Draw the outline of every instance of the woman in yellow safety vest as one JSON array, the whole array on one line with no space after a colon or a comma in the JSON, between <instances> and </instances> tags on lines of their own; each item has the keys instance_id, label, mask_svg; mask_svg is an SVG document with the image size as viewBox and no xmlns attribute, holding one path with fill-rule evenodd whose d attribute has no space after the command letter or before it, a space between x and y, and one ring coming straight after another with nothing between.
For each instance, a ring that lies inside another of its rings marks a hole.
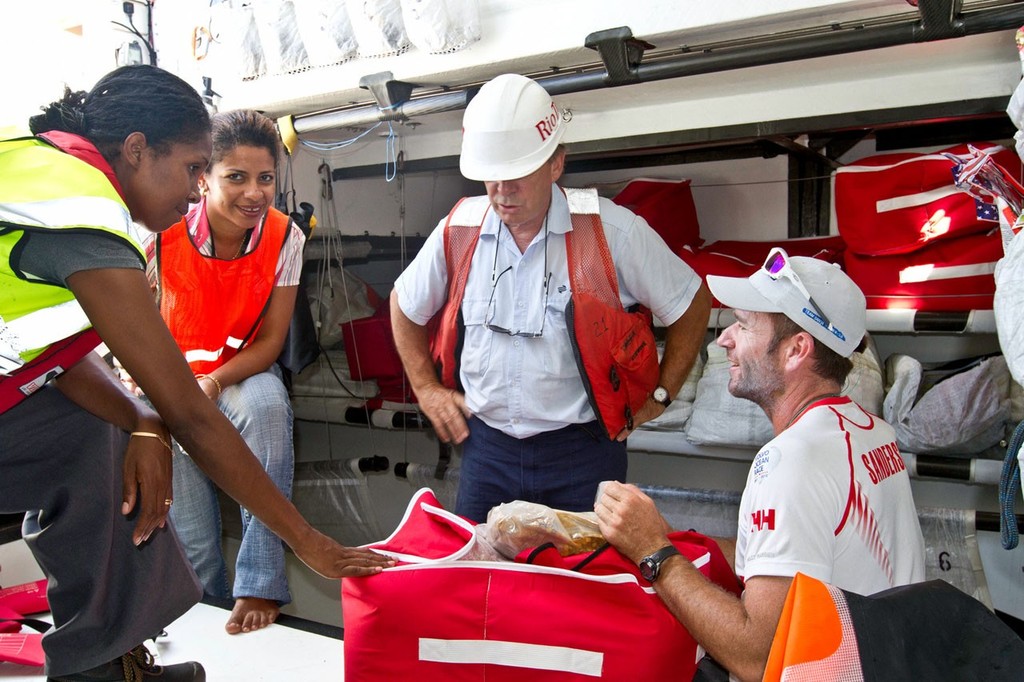
<instances>
[{"instance_id":1,"label":"woman in yellow safety vest","mask_svg":"<svg viewBox=\"0 0 1024 682\"><path fill-rule=\"evenodd\" d=\"M135 223L160 232L179 220L198 196L197 179L210 160L210 119L196 91L174 75L151 66L132 66L111 71L89 93L69 91L29 121L34 137L0 142L0 513L25 512L24 537L49 581L49 599L55 628L42 639L49 680L92 681L159 678L163 682L206 679L202 666L192 662L159 667L141 643L189 609L199 598L201 590L166 519L173 502L171 434L210 478L276 532L314 571L330 577L373 574L389 562L367 551L344 548L312 528L268 478L236 430L202 391L160 316L147 281ZM126 391L94 349L102 340L151 399L155 411Z\"/></svg>"}]
</instances>

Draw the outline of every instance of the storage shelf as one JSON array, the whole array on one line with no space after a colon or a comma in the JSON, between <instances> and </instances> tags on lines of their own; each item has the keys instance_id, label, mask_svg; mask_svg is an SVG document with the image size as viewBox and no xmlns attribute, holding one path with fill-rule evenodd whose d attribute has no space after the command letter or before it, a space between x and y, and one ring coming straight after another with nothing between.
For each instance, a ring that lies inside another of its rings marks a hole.
<instances>
[{"instance_id":1,"label":"storage shelf","mask_svg":"<svg viewBox=\"0 0 1024 682\"><path fill-rule=\"evenodd\" d=\"M874 333L896 333L973 334L997 333L993 310L977 310L957 312L937 312L906 309L889 309L883 310L869 309L867 313L867 331ZM708 329L721 329L732 324L735 320L732 310L727 308L713 308L709 317Z\"/></svg>"}]
</instances>

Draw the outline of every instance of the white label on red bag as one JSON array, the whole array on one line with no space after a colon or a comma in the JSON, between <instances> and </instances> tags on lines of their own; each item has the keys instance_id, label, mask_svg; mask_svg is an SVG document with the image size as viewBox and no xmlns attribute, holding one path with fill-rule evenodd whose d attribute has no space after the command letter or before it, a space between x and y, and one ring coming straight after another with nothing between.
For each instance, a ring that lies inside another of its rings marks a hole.
<instances>
[{"instance_id":1,"label":"white label on red bag","mask_svg":"<svg viewBox=\"0 0 1024 682\"><path fill-rule=\"evenodd\" d=\"M899 280L901 284L962 278L966 277L992 275L996 266L995 262L953 266L942 266L931 264L912 266L902 269L899 273Z\"/></svg>"},{"instance_id":2,"label":"white label on red bag","mask_svg":"<svg viewBox=\"0 0 1024 682\"><path fill-rule=\"evenodd\" d=\"M925 205L943 198L957 194L961 191L953 185L950 185L911 195L905 195L883 200L876 201L876 210L880 213L912 207Z\"/></svg>"},{"instance_id":3,"label":"white label on red bag","mask_svg":"<svg viewBox=\"0 0 1024 682\"><path fill-rule=\"evenodd\" d=\"M504 641L470 640L451 640L427 638L419 638L419 660L424 661L459 664L489 664L570 673L595 677L602 677L603 653L563 647Z\"/></svg>"}]
</instances>

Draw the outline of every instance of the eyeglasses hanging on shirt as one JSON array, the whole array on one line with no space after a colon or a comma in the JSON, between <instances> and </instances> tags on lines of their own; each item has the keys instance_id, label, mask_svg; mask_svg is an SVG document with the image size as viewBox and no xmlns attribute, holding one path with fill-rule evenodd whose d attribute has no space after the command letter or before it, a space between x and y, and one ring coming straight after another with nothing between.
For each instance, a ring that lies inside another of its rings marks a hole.
<instances>
[{"instance_id":1,"label":"eyeglasses hanging on shirt","mask_svg":"<svg viewBox=\"0 0 1024 682\"><path fill-rule=\"evenodd\" d=\"M540 312L541 316L540 330L534 331L528 331L520 329L514 331L493 323L496 310L496 302L495 295L499 282L504 275L512 270L513 266L509 265L499 273L497 269L498 252L500 247L501 228L499 227L498 235L496 241L494 261L492 265L492 287L484 323L485 328L491 331L511 336L517 336L527 338L539 338L543 335L548 299L548 291L551 275L548 269L548 234L547 219L546 215L543 227L544 233L544 259L542 291L543 297L543 305Z\"/></svg>"}]
</instances>

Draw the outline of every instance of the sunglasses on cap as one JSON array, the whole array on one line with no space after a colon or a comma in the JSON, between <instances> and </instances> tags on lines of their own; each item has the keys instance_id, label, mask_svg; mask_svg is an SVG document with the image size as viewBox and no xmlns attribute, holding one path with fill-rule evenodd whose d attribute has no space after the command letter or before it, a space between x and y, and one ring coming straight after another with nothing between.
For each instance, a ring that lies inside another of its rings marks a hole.
<instances>
[{"instance_id":1,"label":"sunglasses on cap","mask_svg":"<svg viewBox=\"0 0 1024 682\"><path fill-rule=\"evenodd\" d=\"M778 247L774 247L769 253L762 267L763 272L769 276L773 281L784 279L790 282L806 300L811 309L804 309L804 313L813 320L839 338L845 340L844 336L830 321L808 291L793 268L786 251Z\"/></svg>"}]
</instances>

